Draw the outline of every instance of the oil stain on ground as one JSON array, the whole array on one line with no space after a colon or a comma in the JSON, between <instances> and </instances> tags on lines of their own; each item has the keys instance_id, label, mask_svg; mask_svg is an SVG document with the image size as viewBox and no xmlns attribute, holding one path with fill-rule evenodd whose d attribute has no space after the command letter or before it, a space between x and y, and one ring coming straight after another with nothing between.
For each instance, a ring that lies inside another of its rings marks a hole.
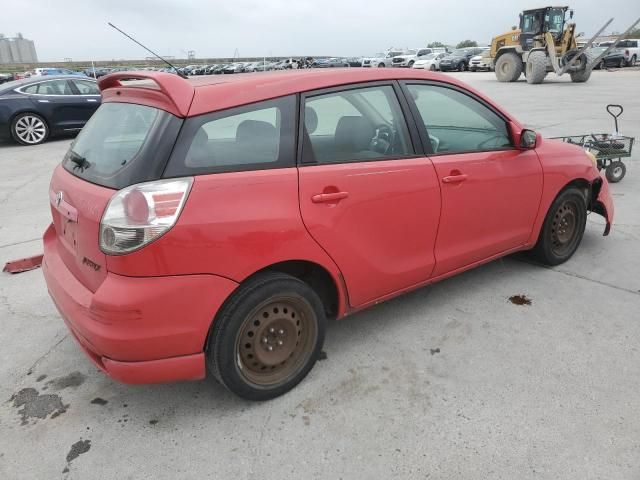
<instances>
[{"instance_id":1,"label":"oil stain on ground","mask_svg":"<svg viewBox=\"0 0 640 480\"><path fill-rule=\"evenodd\" d=\"M71 387L75 388L83 384L86 379L85 375L81 373L76 371L64 376L53 379L48 381L46 385L56 391Z\"/></svg>"},{"instance_id":2,"label":"oil stain on ground","mask_svg":"<svg viewBox=\"0 0 640 480\"><path fill-rule=\"evenodd\" d=\"M66 412L69 405L63 404L61 397L54 394L40 394L35 388L24 388L11 397L14 407L19 408L18 412L21 416L22 421L21 425L27 425L30 420L44 419L51 415L52 419Z\"/></svg>"},{"instance_id":3,"label":"oil stain on ground","mask_svg":"<svg viewBox=\"0 0 640 480\"><path fill-rule=\"evenodd\" d=\"M74 443L71 448L66 457L67 464L62 473L68 473L69 469L70 463L81 455L89 451L91 447L91 440L82 440L82 437L79 441Z\"/></svg>"},{"instance_id":4,"label":"oil stain on ground","mask_svg":"<svg viewBox=\"0 0 640 480\"><path fill-rule=\"evenodd\" d=\"M92 404L103 406L107 404L108 402L108 401L99 397L97 397L90 401L91 405Z\"/></svg>"},{"instance_id":5,"label":"oil stain on ground","mask_svg":"<svg viewBox=\"0 0 640 480\"><path fill-rule=\"evenodd\" d=\"M509 301L515 305L523 306L524 305L531 305L532 303L531 299L530 299L523 294L521 295L514 295L510 297L509 296Z\"/></svg>"}]
</instances>

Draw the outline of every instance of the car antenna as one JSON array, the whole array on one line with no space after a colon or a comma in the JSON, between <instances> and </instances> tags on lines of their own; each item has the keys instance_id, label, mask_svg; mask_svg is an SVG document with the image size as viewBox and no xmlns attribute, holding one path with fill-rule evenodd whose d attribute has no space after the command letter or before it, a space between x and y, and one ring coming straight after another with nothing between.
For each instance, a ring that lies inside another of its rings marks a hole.
<instances>
[{"instance_id":1,"label":"car antenna","mask_svg":"<svg viewBox=\"0 0 640 480\"><path fill-rule=\"evenodd\" d=\"M167 60L162 57L145 46L123 31L114 25L110 22L107 24L134 42L142 47L153 55L161 60L172 68L181 78L188 79L188 77L182 73L178 71L176 67Z\"/></svg>"}]
</instances>

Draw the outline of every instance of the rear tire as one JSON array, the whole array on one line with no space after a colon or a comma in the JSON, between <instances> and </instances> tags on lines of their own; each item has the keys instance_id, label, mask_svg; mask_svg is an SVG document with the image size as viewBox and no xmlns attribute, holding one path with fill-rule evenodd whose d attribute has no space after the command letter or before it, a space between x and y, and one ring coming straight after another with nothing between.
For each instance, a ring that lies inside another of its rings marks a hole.
<instances>
[{"instance_id":1,"label":"rear tire","mask_svg":"<svg viewBox=\"0 0 640 480\"><path fill-rule=\"evenodd\" d=\"M528 56L526 64L526 79L529 84L538 84L542 83L547 74L546 70L547 60L545 52L541 51L533 51Z\"/></svg>"},{"instance_id":2,"label":"rear tire","mask_svg":"<svg viewBox=\"0 0 640 480\"><path fill-rule=\"evenodd\" d=\"M458 63L458 71L460 72L464 72L466 69L466 65L464 61L462 63L461 61L459 65Z\"/></svg>"},{"instance_id":3,"label":"rear tire","mask_svg":"<svg viewBox=\"0 0 640 480\"><path fill-rule=\"evenodd\" d=\"M205 352L208 366L213 376L230 391L243 398L250 400L267 400L283 394L295 387L312 369L320 353L324 340L326 325L326 318L321 300L311 287L297 278L278 272L267 272L257 275L240 286L225 303L216 316L208 340Z\"/></svg>"},{"instance_id":4,"label":"rear tire","mask_svg":"<svg viewBox=\"0 0 640 480\"><path fill-rule=\"evenodd\" d=\"M610 183L617 183L623 179L626 174L626 167L623 162L618 160L613 162L609 165L607 167L605 171L605 175L607 179Z\"/></svg>"},{"instance_id":5,"label":"rear tire","mask_svg":"<svg viewBox=\"0 0 640 480\"><path fill-rule=\"evenodd\" d=\"M627 65L630 67L634 67L636 65L637 59L636 55L633 55L630 61L629 61Z\"/></svg>"},{"instance_id":6,"label":"rear tire","mask_svg":"<svg viewBox=\"0 0 640 480\"><path fill-rule=\"evenodd\" d=\"M435 65L431 64L429 68L430 71L436 71L436 69Z\"/></svg>"},{"instance_id":7,"label":"rear tire","mask_svg":"<svg viewBox=\"0 0 640 480\"><path fill-rule=\"evenodd\" d=\"M576 251L582 239L585 230L587 213L585 196L580 190L574 187L569 187L560 193L554 201L549 209L539 235L538 241L529 254L536 260L547 265L554 266L566 262Z\"/></svg>"},{"instance_id":8,"label":"rear tire","mask_svg":"<svg viewBox=\"0 0 640 480\"><path fill-rule=\"evenodd\" d=\"M40 144L46 141L50 133L48 125L45 119L39 115L31 112L16 115L12 122L10 130L12 138L19 144L27 146Z\"/></svg>"},{"instance_id":9,"label":"rear tire","mask_svg":"<svg viewBox=\"0 0 640 480\"><path fill-rule=\"evenodd\" d=\"M523 66L521 58L515 53L509 52L501 55L495 63L495 70L496 78L501 82L513 82L518 80L521 75L523 70Z\"/></svg>"}]
</instances>

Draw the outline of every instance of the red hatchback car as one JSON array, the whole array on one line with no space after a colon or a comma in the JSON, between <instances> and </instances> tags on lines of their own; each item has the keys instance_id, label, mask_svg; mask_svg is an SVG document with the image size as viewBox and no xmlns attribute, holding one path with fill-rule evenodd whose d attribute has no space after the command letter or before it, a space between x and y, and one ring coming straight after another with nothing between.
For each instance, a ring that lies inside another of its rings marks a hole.
<instances>
[{"instance_id":1,"label":"red hatchback car","mask_svg":"<svg viewBox=\"0 0 640 480\"><path fill-rule=\"evenodd\" d=\"M451 77L408 69L350 69L346 70L285 72L190 79L164 73L132 72L111 74L99 80L104 102L73 143L54 175L49 189L53 222L45 233L43 270L50 294L71 332L96 365L115 379L129 384L202 379L208 371L227 388L244 398L260 400L272 398L293 388L312 369L323 344L326 322L519 250L529 250L540 261L553 266L569 259L581 242L589 209L606 217L608 234L614 212L606 181L597 171L592 157L576 146L548 140L524 127L488 98Z\"/></svg>"}]
</instances>

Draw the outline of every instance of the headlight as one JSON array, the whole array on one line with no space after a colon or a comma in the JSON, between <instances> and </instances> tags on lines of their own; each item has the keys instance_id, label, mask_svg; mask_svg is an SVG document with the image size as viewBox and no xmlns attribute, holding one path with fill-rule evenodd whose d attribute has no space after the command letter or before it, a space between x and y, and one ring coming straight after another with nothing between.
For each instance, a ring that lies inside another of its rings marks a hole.
<instances>
[{"instance_id":1,"label":"headlight","mask_svg":"<svg viewBox=\"0 0 640 480\"><path fill-rule=\"evenodd\" d=\"M589 151L585 151L585 153L587 156L592 162L594 167L597 168L597 159L595 155L591 152Z\"/></svg>"}]
</instances>

